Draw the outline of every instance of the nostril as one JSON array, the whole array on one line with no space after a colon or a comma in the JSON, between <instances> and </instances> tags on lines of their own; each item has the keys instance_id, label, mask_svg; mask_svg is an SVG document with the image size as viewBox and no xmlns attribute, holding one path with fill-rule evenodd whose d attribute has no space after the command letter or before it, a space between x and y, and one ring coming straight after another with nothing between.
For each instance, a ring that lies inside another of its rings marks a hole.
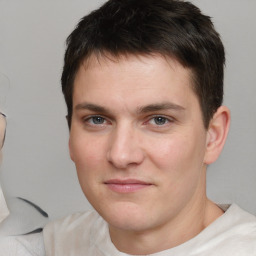
<instances>
[{"instance_id":1,"label":"nostril","mask_svg":"<svg viewBox=\"0 0 256 256\"><path fill-rule=\"evenodd\" d=\"M142 150L140 148L134 149L130 148L132 149L127 149L124 151L116 150L110 150L107 155L107 160L118 169L124 169L131 165L136 165L140 164L143 160L144 158L144 154Z\"/></svg>"},{"instance_id":2,"label":"nostril","mask_svg":"<svg viewBox=\"0 0 256 256\"><path fill-rule=\"evenodd\" d=\"M127 166L140 164L144 158L144 154L141 148L141 146L138 142L136 134L136 131L133 126L128 123L122 122L124 123L118 125L116 129L113 132L109 142L109 148L107 152L107 160L118 169L123 169L127 168Z\"/></svg>"}]
</instances>

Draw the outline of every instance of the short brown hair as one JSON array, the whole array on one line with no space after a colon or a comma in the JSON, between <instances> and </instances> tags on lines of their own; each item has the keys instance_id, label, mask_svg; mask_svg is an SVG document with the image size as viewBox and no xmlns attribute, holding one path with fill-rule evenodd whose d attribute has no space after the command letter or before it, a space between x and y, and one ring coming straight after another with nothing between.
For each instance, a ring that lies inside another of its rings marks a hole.
<instances>
[{"instance_id":1,"label":"short brown hair","mask_svg":"<svg viewBox=\"0 0 256 256\"><path fill-rule=\"evenodd\" d=\"M199 100L203 116L205 127L207 128L210 120L215 112L222 103L223 97L223 81L225 58L224 48L219 35L216 31L209 16L203 15L199 9L189 2L176 0L109 0L103 6L81 19L77 26L67 39L67 47L65 55L62 77L62 88L66 102L68 111L67 115L69 127L71 124L73 101L72 102L74 80L81 62L88 58L93 54L102 54L107 53L116 56L131 54L136 55L148 55L156 53L174 58L185 67L191 68L193 75L193 88Z\"/></svg>"}]
</instances>

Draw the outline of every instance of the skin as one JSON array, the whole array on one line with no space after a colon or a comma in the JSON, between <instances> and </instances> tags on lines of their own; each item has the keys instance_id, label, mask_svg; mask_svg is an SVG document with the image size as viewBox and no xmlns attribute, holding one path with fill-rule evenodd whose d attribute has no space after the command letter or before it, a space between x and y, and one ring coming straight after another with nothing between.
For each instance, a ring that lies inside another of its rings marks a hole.
<instances>
[{"instance_id":1,"label":"skin","mask_svg":"<svg viewBox=\"0 0 256 256\"><path fill-rule=\"evenodd\" d=\"M149 254L164 250L181 244L195 236L222 214L221 210L206 197L206 166L216 160L224 144L229 124L229 112L227 108L221 106L211 121L208 131L204 127L199 102L191 86L191 71L172 59L156 56L132 56L104 58L97 59L93 56L81 66L75 78L73 100L73 113L71 125L69 146L71 158L75 163L81 187L85 195L91 204L108 223L112 241L119 251L131 254Z\"/></svg>"}]
</instances>

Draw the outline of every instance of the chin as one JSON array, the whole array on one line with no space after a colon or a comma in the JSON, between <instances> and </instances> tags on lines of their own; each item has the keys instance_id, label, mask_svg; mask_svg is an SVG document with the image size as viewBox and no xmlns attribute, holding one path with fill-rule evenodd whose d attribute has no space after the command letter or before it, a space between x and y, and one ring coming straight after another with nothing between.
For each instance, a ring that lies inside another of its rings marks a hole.
<instances>
[{"instance_id":1,"label":"chin","mask_svg":"<svg viewBox=\"0 0 256 256\"><path fill-rule=\"evenodd\" d=\"M144 229L145 227L149 222L146 217L146 215L147 217L149 212L144 210L142 207L137 205L138 204L130 203L118 203L118 205L116 205L110 204L110 208L109 206L108 209L101 209L97 210L101 216L105 219L108 224L116 228L125 230L136 231L140 231Z\"/></svg>"}]
</instances>

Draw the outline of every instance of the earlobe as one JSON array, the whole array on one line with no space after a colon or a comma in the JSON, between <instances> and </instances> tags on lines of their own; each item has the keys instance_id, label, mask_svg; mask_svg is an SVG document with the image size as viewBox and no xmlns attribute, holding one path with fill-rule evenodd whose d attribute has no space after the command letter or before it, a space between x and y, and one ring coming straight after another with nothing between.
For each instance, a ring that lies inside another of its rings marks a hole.
<instances>
[{"instance_id":1,"label":"earlobe","mask_svg":"<svg viewBox=\"0 0 256 256\"><path fill-rule=\"evenodd\" d=\"M229 109L225 106L222 106L218 108L210 122L207 134L206 147L206 151L204 161L205 164L210 164L216 161L220 154L222 150L226 140L228 134L230 123L230 113Z\"/></svg>"}]
</instances>

